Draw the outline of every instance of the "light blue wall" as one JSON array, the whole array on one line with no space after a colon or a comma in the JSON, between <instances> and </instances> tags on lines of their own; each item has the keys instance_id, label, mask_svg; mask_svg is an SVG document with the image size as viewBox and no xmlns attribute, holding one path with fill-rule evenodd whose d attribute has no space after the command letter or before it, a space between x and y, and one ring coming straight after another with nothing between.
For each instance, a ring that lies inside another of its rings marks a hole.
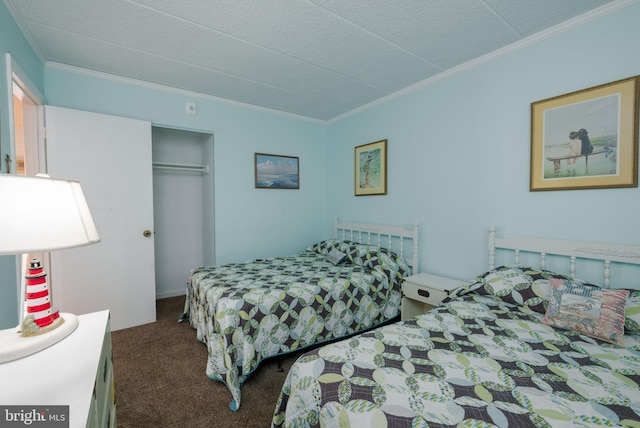
<instances>
[{"instance_id":1,"label":"light blue wall","mask_svg":"<svg viewBox=\"0 0 640 428\"><path fill-rule=\"evenodd\" d=\"M215 222L216 263L222 263L296 252L323 236L324 230L317 224L324 224L326 217L326 197L325 124L267 111L242 107L203 97L189 96L156 86L144 85L129 81L109 79L69 69L46 67L45 72L46 97L51 105L147 120L154 125L212 133L214 138ZM257 152L300 157L300 190L254 189L254 156ZM185 115L186 101L197 103L197 116ZM117 175L117 164L113 172Z\"/></svg>"},{"instance_id":2,"label":"light blue wall","mask_svg":"<svg viewBox=\"0 0 640 428\"><path fill-rule=\"evenodd\" d=\"M6 173L5 155L9 152L9 107L12 94L8 91L6 69L6 54L10 53L13 59L27 75L38 91L44 92L43 75L43 67L8 12L4 4L0 1L0 161L0 173ZM16 273L16 260L14 256L0 256L0 329L12 327L17 324L17 298Z\"/></svg>"},{"instance_id":3,"label":"light blue wall","mask_svg":"<svg viewBox=\"0 0 640 428\"><path fill-rule=\"evenodd\" d=\"M422 256L421 269L466 280L486 267L486 230L493 223L503 235L539 235L566 239L587 239L640 245L640 229L635 220L640 209L639 188L529 193L530 106L532 102L640 74L640 18L639 4L583 24L328 125L124 81L116 81L52 66L43 71L0 2L0 52L11 51L52 105L150 120L155 125L214 133L216 254L218 263L295 252L306 244L331 234L332 216L339 215L341 219L411 225L417 220L421 226ZM388 196L354 197L354 147L381 139L389 139ZM301 190L255 190L253 185L253 153L258 152L300 156ZM15 301L14 274L7 275L0 265L0 302ZM7 91L0 87L0 118L6 122ZM188 100L198 103L198 116L184 115L184 105ZM7 310L0 307L0 329ZM6 127L2 126L3 143L7 139ZM6 276L11 276L11 287L7 287Z\"/></svg>"},{"instance_id":4,"label":"light blue wall","mask_svg":"<svg viewBox=\"0 0 640 428\"><path fill-rule=\"evenodd\" d=\"M567 239L640 244L640 192L639 188L529 192L530 132L530 107L533 102L640 74L640 5L636 4L560 33L425 86L421 89L329 124L327 139L330 172L327 179L329 213L339 213L343 219L398 223L409 226L417 220L421 227L421 270L468 280L487 267L487 229L493 223L504 236L528 235ZM353 180L354 146L387 138L388 142L388 195L355 197Z\"/></svg>"}]
</instances>

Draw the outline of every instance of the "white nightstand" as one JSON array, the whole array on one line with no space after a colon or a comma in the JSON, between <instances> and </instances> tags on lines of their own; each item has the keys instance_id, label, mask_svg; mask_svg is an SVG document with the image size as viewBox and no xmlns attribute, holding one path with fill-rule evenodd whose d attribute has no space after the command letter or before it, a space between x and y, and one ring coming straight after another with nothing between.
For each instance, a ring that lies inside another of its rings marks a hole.
<instances>
[{"instance_id":1,"label":"white nightstand","mask_svg":"<svg viewBox=\"0 0 640 428\"><path fill-rule=\"evenodd\" d=\"M405 278L402 286L403 294L401 313L401 319L404 320L412 318L436 306L445 299L452 290L465 283L461 281L425 273L420 273Z\"/></svg>"}]
</instances>

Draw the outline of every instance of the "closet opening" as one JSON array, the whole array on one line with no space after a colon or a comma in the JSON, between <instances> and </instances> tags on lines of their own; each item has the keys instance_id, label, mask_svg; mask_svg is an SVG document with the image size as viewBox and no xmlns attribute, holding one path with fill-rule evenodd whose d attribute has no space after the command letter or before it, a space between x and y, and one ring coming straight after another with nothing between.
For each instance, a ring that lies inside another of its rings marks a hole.
<instances>
[{"instance_id":1,"label":"closet opening","mask_svg":"<svg viewBox=\"0 0 640 428\"><path fill-rule=\"evenodd\" d=\"M213 134L152 126L152 152L153 174L155 275L156 283L156 300L185 294L187 277L191 269L202 266L215 264L213 153Z\"/></svg>"}]
</instances>

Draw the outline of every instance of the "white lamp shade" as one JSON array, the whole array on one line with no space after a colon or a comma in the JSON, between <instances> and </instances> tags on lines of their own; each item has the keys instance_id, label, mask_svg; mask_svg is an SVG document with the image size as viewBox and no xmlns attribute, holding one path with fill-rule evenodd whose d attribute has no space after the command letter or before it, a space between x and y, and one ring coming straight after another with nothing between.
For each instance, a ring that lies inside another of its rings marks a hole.
<instances>
[{"instance_id":1,"label":"white lamp shade","mask_svg":"<svg viewBox=\"0 0 640 428\"><path fill-rule=\"evenodd\" d=\"M79 182L71 180L54 179L47 177L28 177L27 176L8 175L0 175L0 254L17 254L48 251L58 249L69 248L92 244L101 241L91 215Z\"/></svg>"}]
</instances>

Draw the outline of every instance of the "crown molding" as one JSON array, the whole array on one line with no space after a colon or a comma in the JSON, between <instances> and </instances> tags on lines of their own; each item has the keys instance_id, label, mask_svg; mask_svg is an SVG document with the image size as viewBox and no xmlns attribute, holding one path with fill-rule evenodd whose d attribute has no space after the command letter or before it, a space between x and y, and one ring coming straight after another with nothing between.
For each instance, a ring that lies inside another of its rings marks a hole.
<instances>
[{"instance_id":1,"label":"crown molding","mask_svg":"<svg viewBox=\"0 0 640 428\"><path fill-rule=\"evenodd\" d=\"M447 70L434 76L404 88L340 115L327 121L327 123L332 123L382 104L440 81L516 51L528 46L549 38L553 36L619 10L640 2L640 0L617 0L550 28L479 57Z\"/></svg>"},{"instance_id":2,"label":"crown molding","mask_svg":"<svg viewBox=\"0 0 640 428\"><path fill-rule=\"evenodd\" d=\"M51 61L47 61L45 65L45 69L57 70L124 84L190 97L253 110L274 114L288 117L309 122L325 124L326 121L283 111L232 100L224 98L160 84L98 71Z\"/></svg>"},{"instance_id":3,"label":"crown molding","mask_svg":"<svg viewBox=\"0 0 640 428\"><path fill-rule=\"evenodd\" d=\"M506 46L464 63L431 77L384 96L364 105L327 120L318 119L238 101L169 86L92 70L50 61L45 62L45 68L63 71L136 86L214 102L278 115L314 123L325 124L336 122L385 103L391 100L416 91L428 86L516 51L598 18L640 2L640 0L616 0L608 4Z\"/></svg>"}]
</instances>

